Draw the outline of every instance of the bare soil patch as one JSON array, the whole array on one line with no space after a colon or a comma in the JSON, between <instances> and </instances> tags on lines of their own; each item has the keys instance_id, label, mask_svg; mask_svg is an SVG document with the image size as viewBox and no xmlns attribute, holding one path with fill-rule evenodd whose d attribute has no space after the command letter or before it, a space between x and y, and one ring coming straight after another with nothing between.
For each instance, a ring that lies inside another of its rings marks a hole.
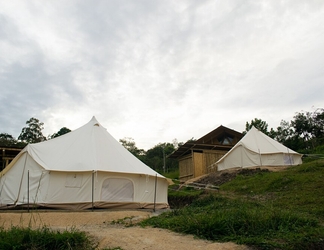
<instances>
[{"instance_id":1,"label":"bare soil patch","mask_svg":"<svg viewBox=\"0 0 324 250\"><path fill-rule=\"evenodd\" d=\"M226 250L242 250L249 249L245 246L237 245L233 243L219 243L198 239L190 235L184 235L172 232L168 230L148 227L142 228L137 226L127 227L124 224L135 224L133 223L158 214L147 210L128 210L124 211L100 210L80 212L54 211L32 211L29 213L25 211L5 211L0 213L0 227L9 228L13 226L39 228L45 226L55 229L67 229L74 228L88 233L96 239L99 243L98 249L117 247L127 250L144 249L149 250L153 249L158 250L178 250L185 249L200 250L205 249L209 250L213 249Z\"/></svg>"},{"instance_id":2,"label":"bare soil patch","mask_svg":"<svg viewBox=\"0 0 324 250\"><path fill-rule=\"evenodd\" d=\"M282 167L284 166L276 167L271 167L263 166L265 167L243 168L236 168L225 170L215 172L199 177L195 179L188 180L185 184L195 183L199 183L201 184L219 186L234 179L237 175L250 176L260 173L273 172L283 171L289 167Z\"/></svg>"}]
</instances>

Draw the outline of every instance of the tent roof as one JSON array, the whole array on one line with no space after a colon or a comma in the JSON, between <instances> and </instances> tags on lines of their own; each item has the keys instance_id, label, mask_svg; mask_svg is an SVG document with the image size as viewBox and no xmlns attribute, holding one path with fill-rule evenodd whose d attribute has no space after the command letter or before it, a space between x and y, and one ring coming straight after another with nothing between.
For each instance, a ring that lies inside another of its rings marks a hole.
<instances>
[{"instance_id":1,"label":"tent roof","mask_svg":"<svg viewBox=\"0 0 324 250\"><path fill-rule=\"evenodd\" d=\"M27 151L32 158L46 170L55 171L99 171L114 172L139 174L163 176L159 174L135 157L107 132L107 130L93 117L87 124L73 131L53 139L43 142L27 145L21 153L22 154Z\"/></svg>"},{"instance_id":2,"label":"tent roof","mask_svg":"<svg viewBox=\"0 0 324 250\"><path fill-rule=\"evenodd\" d=\"M260 154L286 153L293 154L299 154L266 135L257 129L253 126L241 140L226 154L216 163L220 162L236 148L240 146L243 146L253 152Z\"/></svg>"},{"instance_id":3,"label":"tent roof","mask_svg":"<svg viewBox=\"0 0 324 250\"><path fill-rule=\"evenodd\" d=\"M298 153L290 149L273 139L268 136L257 129L253 126L241 140L241 141L236 144L242 144L247 148L252 151L263 154L274 153L293 153L298 154Z\"/></svg>"}]
</instances>

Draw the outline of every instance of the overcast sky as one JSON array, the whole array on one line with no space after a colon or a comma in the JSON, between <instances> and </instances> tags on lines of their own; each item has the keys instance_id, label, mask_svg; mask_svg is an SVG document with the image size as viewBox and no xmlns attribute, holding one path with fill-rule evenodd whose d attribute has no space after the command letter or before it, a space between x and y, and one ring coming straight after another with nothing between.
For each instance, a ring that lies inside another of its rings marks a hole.
<instances>
[{"instance_id":1,"label":"overcast sky","mask_svg":"<svg viewBox=\"0 0 324 250\"><path fill-rule=\"evenodd\" d=\"M154 0L140 1L95 1L81 0L30 1L0 0L0 133L7 133L18 137L27 120L34 117L44 123L43 135L53 134L63 127L73 130L89 122L94 115L116 140L126 137L132 137L139 148L148 149L161 142L171 142L175 138L182 143L193 137L197 139L221 125L243 132L246 121L258 118L266 121L270 127L277 128L282 120L290 121L296 112L309 111L324 107L324 0L298 0L276 1L265 0L163 1Z\"/></svg>"}]
</instances>

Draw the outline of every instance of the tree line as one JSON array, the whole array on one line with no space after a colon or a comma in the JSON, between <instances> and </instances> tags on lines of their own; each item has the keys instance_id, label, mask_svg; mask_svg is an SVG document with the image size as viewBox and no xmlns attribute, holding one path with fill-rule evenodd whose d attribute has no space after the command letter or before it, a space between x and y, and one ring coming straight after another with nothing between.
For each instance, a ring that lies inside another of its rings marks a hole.
<instances>
[{"instance_id":1,"label":"tree line","mask_svg":"<svg viewBox=\"0 0 324 250\"><path fill-rule=\"evenodd\" d=\"M324 108L319 108L313 111L306 111L296 112L293 120L289 121L282 120L279 126L275 129L269 129L266 121L256 118L245 124L245 130L241 133L246 134L253 126L272 138L286 146L298 152L305 153L311 152L317 147L324 146ZM179 147L185 143L179 142L175 139L171 142L159 143L150 149L146 150L138 148L134 140L130 136L119 140L119 141L126 149L143 162L152 168L160 172L166 172L174 170L178 167L176 160L167 157ZM17 140L12 135L5 133L0 133L0 146L15 147L23 148L25 146L29 143L36 143L52 139L72 131L64 126L57 132L46 137L41 133L44 128L44 123L33 117L27 121ZM196 141L192 138L187 141Z\"/></svg>"},{"instance_id":2,"label":"tree line","mask_svg":"<svg viewBox=\"0 0 324 250\"><path fill-rule=\"evenodd\" d=\"M26 122L26 126L22 128L22 130L20 134L17 139L15 138L11 135L7 133L0 133L0 146L24 148L27 144L32 143L36 143L44 141L55 138L66 133L70 132L71 130L65 127L61 128L58 132L53 134L46 137L44 136L42 131L44 128L44 123L39 121L37 118L32 117L27 121Z\"/></svg>"},{"instance_id":3,"label":"tree line","mask_svg":"<svg viewBox=\"0 0 324 250\"><path fill-rule=\"evenodd\" d=\"M246 128L243 134L244 134L253 126L254 126L265 134L286 146L296 151L306 153L313 151L318 147L324 145L324 108L318 108L312 112L310 111L306 111L296 112L293 118L293 120L289 121L281 120L281 122L277 129L268 129L268 125L265 121L256 118L250 122L246 122Z\"/></svg>"}]
</instances>

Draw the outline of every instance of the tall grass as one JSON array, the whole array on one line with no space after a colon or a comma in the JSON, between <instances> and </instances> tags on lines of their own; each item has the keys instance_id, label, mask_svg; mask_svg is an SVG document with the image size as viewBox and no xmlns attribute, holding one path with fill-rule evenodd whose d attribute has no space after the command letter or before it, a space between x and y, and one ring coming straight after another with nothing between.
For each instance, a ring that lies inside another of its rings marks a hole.
<instances>
[{"instance_id":1,"label":"tall grass","mask_svg":"<svg viewBox=\"0 0 324 250\"><path fill-rule=\"evenodd\" d=\"M323 183L324 173L324 160L316 160L294 167L292 167L284 171L276 172L270 172L262 173L252 176L239 176L234 180L221 186L221 189L228 192L267 204L271 204L275 206L293 210L312 216L314 216L324 222L324 187Z\"/></svg>"},{"instance_id":2,"label":"tall grass","mask_svg":"<svg viewBox=\"0 0 324 250\"><path fill-rule=\"evenodd\" d=\"M10 229L6 230L2 228L0 230L0 249L7 250L41 250L45 249L50 250L64 250L68 249L71 250L75 249L78 250L87 250L96 249L97 245L86 233L74 229L61 231L57 231L44 227L37 229L32 229L29 227L25 228L19 227L13 227Z\"/></svg>"},{"instance_id":3,"label":"tall grass","mask_svg":"<svg viewBox=\"0 0 324 250\"><path fill-rule=\"evenodd\" d=\"M178 180L179 178L179 170L174 170L174 171L166 173L163 173L163 175L167 178L168 178L172 180Z\"/></svg>"},{"instance_id":4,"label":"tall grass","mask_svg":"<svg viewBox=\"0 0 324 250\"><path fill-rule=\"evenodd\" d=\"M285 248L289 249L289 246L294 246L298 243L300 245L300 241L296 240L294 236L298 235L303 238L307 238L314 244L318 244L318 235L324 235L324 231L319 224L317 220L294 213L291 211L273 207L264 206L254 202L250 202L238 199L232 199L215 195L211 195L198 200L185 208L176 210L163 214L158 217L153 217L141 223L142 226L152 225L151 226L169 229L181 233L192 234L204 239L216 241L232 241L241 244L246 244L260 247L265 246L268 248Z\"/></svg>"}]
</instances>

